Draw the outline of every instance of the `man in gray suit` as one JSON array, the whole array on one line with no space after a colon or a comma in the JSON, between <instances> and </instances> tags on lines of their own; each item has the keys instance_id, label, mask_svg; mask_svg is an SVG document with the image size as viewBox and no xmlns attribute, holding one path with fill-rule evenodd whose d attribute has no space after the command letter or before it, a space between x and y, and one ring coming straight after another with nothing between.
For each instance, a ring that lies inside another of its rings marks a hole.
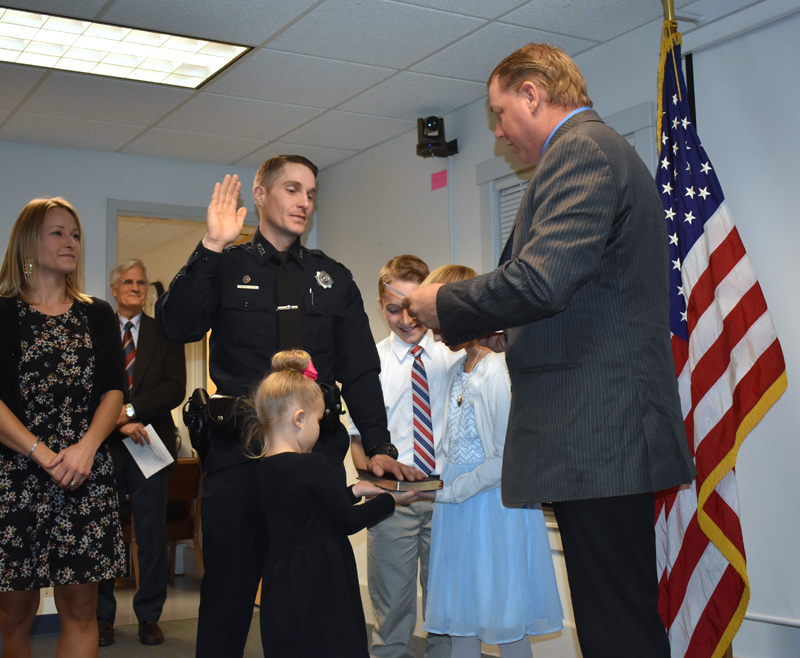
<instances>
[{"instance_id":1,"label":"man in gray suit","mask_svg":"<svg viewBox=\"0 0 800 658\"><path fill-rule=\"evenodd\" d=\"M684 430L669 340L668 243L658 192L648 170L626 140L604 124L593 110L579 69L567 55L555 47L530 43L502 61L489 78L489 102L497 120L495 136L504 139L522 162L537 165L497 270L466 282L423 288L405 298L411 314L430 327L440 327L449 344L459 344L481 336L495 349L505 349L513 391L502 478L503 499L507 505L552 501L563 545L579 640L584 657L669 657L668 639L658 615L653 492L690 482L695 473Z\"/></svg>"}]
</instances>

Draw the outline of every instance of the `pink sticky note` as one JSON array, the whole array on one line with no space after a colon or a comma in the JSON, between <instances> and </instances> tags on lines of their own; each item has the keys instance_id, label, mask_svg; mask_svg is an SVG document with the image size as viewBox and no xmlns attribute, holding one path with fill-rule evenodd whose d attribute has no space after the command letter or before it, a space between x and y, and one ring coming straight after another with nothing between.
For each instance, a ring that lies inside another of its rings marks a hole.
<instances>
[{"instance_id":1,"label":"pink sticky note","mask_svg":"<svg viewBox=\"0 0 800 658\"><path fill-rule=\"evenodd\" d=\"M447 186L447 169L431 174L431 190L436 190Z\"/></svg>"}]
</instances>

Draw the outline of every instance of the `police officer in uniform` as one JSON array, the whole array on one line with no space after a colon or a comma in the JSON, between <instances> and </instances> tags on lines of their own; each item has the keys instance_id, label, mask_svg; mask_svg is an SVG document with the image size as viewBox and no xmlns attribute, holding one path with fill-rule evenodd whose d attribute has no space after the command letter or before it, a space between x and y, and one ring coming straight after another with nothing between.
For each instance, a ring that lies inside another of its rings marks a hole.
<instances>
[{"instance_id":1,"label":"police officer in uniform","mask_svg":"<svg viewBox=\"0 0 800 658\"><path fill-rule=\"evenodd\" d=\"M359 291L349 270L320 251L307 249L299 243L316 200L316 165L298 155L274 157L261 165L255 177L253 193L260 224L250 243L228 246L239 237L247 210L236 206L241 185L236 175L216 184L207 215L207 234L157 304L156 315L161 333L172 342L199 341L211 328L209 369L219 394L243 396L269 372L271 359L278 350L300 346L310 354L320 382L340 382L349 410L361 432L364 448L371 457L370 469L380 476L385 470L410 481L423 477L419 472L393 460L398 454L390 441L379 378L379 360ZM251 621L255 596L268 546L268 537L256 491L256 461L245 456L241 437L229 442L213 440L207 457L201 513L205 572L201 587L196 656L242 656ZM349 445L347 430L338 422L336 428L323 434L313 450L325 453L344 475L343 460Z\"/></svg>"}]
</instances>

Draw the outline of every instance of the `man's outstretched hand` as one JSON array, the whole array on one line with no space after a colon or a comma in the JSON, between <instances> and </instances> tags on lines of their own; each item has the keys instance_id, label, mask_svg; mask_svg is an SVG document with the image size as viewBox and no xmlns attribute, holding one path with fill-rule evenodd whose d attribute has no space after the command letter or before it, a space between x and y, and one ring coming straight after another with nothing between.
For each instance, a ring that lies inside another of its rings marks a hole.
<instances>
[{"instance_id":1,"label":"man's outstretched hand","mask_svg":"<svg viewBox=\"0 0 800 658\"><path fill-rule=\"evenodd\" d=\"M436 298L438 291L442 284L430 284L410 293L403 298L402 304L403 308L407 309L409 316L417 320L422 324L431 329L440 329L440 324L437 311Z\"/></svg>"}]
</instances>

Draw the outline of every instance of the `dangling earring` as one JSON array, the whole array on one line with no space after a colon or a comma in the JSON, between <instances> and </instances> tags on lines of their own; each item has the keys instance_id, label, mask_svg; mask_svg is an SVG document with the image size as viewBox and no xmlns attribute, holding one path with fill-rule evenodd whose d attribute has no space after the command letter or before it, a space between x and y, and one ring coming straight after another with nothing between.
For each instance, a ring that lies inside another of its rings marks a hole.
<instances>
[{"instance_id":1,"label":"dangling earring","mask_svg":"<svg viewBox=\"0 0 800 658\"><path fill-rule=\"evenodd\" d=\"M32 275L33 269L33 262L29 262L24 265L23 270L24 275L29 277Z\"/></svg>"}]
</instances>

